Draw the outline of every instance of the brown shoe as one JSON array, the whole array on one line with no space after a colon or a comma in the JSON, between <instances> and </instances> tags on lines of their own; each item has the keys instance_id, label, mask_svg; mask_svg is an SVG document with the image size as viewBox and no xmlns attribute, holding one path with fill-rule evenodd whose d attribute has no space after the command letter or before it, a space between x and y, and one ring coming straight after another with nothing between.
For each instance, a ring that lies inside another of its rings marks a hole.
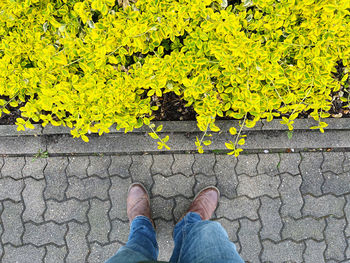
<instances>
[{"instance_id":1,"label":"brown shoe","mask_svg":"<svg viewBox=\"0 0 350 263\"><path fill-rule=\"evenodd\" d=\"M198 193L197 194L194 199L186 213L186 214L190 212L195 212L199 214L202 220L209 220L212 216L217 207L220 195L220 193L218 189L214 186L210 186L203 189ZM180 222L181 220L185 215L179 220Z\"/></svg>"},{"instance_id":2,"label":"brown shoe","mask_svg":"<svg viewBox=\"0 0 350 263\"><path fill-rule=\"evenodd\" d=\"M150 199L147 191L144 186L140 183L133 183L129 188L128 192L127 203L127 213L130 223L131 223L136 216L142 216L148 217L151 221L154 226L152 219L151 218Z\"/></svg>"}]
</instances>

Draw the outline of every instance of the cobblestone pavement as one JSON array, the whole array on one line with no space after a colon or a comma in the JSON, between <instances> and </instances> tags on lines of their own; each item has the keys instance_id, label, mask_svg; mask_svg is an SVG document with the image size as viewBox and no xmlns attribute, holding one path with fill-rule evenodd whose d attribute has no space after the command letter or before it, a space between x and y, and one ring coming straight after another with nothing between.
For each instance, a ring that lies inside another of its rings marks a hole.
<instances>
[{"instance_id":1,"label":"cobblestone pavement","mask_svg":"<svg viewBox=\"0 0 350 263\"><path fill-rule=\"evenodd\" d=\"M201 155L181 154L153 155L65 157L53 157L33 161L31 157L0 157L1 176L0 181L0 262L6 263L11 262L102 262L112 255L126 242L129 232L126 211L126 192L131 182L140 181L149 189L160 249L160 259L169 259L173 246L171 235L173 225L184 212L197 191L206 186L214 184L221 190L222 197L215 217L226 229L231 239L237 246L241 255L246 262L350 262L350 152L345 152L274 154L257 154L241 155L238 160L226 155L205 154Z\"/></svg>"}]
</instances>

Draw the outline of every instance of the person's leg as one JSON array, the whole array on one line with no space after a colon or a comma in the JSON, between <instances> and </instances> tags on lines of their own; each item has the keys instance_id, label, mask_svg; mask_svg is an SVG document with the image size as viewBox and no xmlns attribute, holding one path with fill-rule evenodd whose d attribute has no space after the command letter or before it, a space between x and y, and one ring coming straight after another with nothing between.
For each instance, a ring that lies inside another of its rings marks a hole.
<instances>
[{"instance_id":1,"label":"person's leg","mask_svg":"<svg viewBox=\"0 0 350 263\"><path fill-rule=\"evenodd\" d=\"M131 223L129 236L126 245L119 249L117 253L105 263L134 263L142 261L156 261L158 256L159 250L156 238L156 234L151 218L149 197L144 187L140 184L132 184L129 189L127 204L127 211L129 219Z\"/></svg>"}]
</instances>

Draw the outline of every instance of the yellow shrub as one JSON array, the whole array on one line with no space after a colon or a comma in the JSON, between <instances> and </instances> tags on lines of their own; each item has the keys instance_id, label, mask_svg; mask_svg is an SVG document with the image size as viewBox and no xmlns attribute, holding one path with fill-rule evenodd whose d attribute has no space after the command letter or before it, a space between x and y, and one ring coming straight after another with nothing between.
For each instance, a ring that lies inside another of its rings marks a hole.
<instances>
[{"instance_id":1,"label":"yellow shrub","mask_svg":"<svg viewBox=\"0 0 350 263\"><path fill-rule=\"evenodd\" d=\"M59 1L45 0L5 0L0 2L0 95L8 96L9 100L0 100L1 112L8 113L7 105L16 106L21 102L26 103L20 109L25 120L19 119L17 123L20 129L31 126L31 122L43 120L43 124L66 125L73 128L72 135L87 140L86 132L108 133L111 125L117 122L117 128L124 128L126 132L151 123L153 111L157 110L157 106L152 106L152 95L160 97L166 92L174 92L196 111L198 126L206 136L208 131L219 131L214 123L216 116L224 116L243 120L242 126L253 127L260 118L265 118L269 121L289 112L289 118L283 117L282 122L292 129L293 120L303 111L312 111L311 116L320 123L316 128L322 131L326 124L320 120L329 116L328 111L331 106L331 93L339 90L347 75L340 81L332 77L336 69L337 62L341 61L345 67L349 67L350 43L350 2L346 0L245 0L240 5L221 7L221 1L209 0L140 0L124 9L111 0ZM245 144L239 132L235 142L226 143L232 154L239 155L238 145ZM208 145L203 136L196 144L199 151L203 152L202 143ZM160 148L166 143L153 133L152 137L160 140ZM236 129L230 129L231 134L237 134Z\"/></svg>"}]
</instances>

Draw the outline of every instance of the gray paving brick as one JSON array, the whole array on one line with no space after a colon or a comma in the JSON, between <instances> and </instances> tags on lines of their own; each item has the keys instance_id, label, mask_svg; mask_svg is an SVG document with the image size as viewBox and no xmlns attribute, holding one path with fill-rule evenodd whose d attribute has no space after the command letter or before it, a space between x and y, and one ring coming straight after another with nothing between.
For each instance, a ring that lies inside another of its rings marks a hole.
<instances>
[{"instance_id":1,"label":"gray paving brick","mask_svg":"<svg viewBox=\"0 0 350 263\"><path fill-rule=\"evenodd\" d=\"M3 177L11 177L15 179L19 179L22 178L22 170L25 164L25 160L24 157L4 157L4 165L2 166L1 173Z\"/></svg>"},{"instance_id":2,"label":"gray paving brick","mask_svg":"<svg viewBox=\"0 0 350 263\"><path fill-rule=\"evenodd\" d=\"M238 156L238 162L236 168L236 173L239 174L245 174L251 176L253 176L257 174L257 166L259 161L258 156L257 154L248 154L246 155L242 154Z\"/></svg>"},{"instance_id":3,"label":"gray paving brick","mask_svg":"<svg viewBox=\"0 0 350 263\"><path fill-rule=\"evenodd\" d=\"M27 178L23 181L25 181L25 187L22 194L25 206L25 209L23 215L23 220L26 221L30 220L34 222L39 223L43 221L43 215L45 208L45 202L43 196L44 189L46 184L44 180L37 181L31 178Z\"/></svg>"},{"instance_id":4,"label":"gray paving brick","mask_svg":"<svg viewBox=\"0 0 350 263\"><path fill-rule=\"evenodd\" d=\"M110 184L109 179L107 178L91 177L82 179L75 177L69 177L68 180L69 184L66 192L67 198L75 197L80 200L84 200L95 197L103 200L108 199L108 191Z\"/></svg>"},{"instance_id":5,"label":"gray paving brick","mask_svg":"<svg viewBox=\"0 0 350 263\"><path fill-rule=\"evenodd\" d=\"M347 219L348 223L346 228L345 231L346 236L350 237L350 195L348 195L344 198L346 198L346 204L344 208L345 215Z\"/></svg>"},{"instance_id":6,"label":"gray paving brick","mask_svg":"<svg viewBox=\"0 0 350 263\"><path fill-rule=\"evenodd\" d=\"M67 251L66 247L58 247L51 245L47 245L46 248L47 252L45 256L44 263L53 263L64 262L64 259L67 253Z\"/></svg>"},{"instance_id":7,"label":"gray paving brick","mask_svg":"<svg viewBox=\"0 0 350 263\"><path fill-rule=\"evenodd\" d=\"M84 178L87 177L87 169L90 162L89 157L87 156L76 156L72 157L68 157L69 165L68 163L67 170L67 176L76 176L80 178Z\"/></svg>"},{"instance_id":8,"label":"gray paving brick","mask_svg":"<svg viewBox=\"0 0 350 263\"><path fill-rule=\"evenodd\" d=\"M91 242L96 241L100 243L106 243L109 241L108 238L108 234L111 228L110 222L109 220L108 213L110 206L110 205L109 201L90 200L90 209L88 212L88 218L90 225L90 231L88 235L88 240Z\"/></svg>"},{"instance_id":9,"label":"gray paving brick","mask_svg":"<svg viewBox=\"0 0 350 263\"><path fill-rule=\"evenodd\" d=\"M73 262L82 263L86 262L86 257L88 253L89 249L86 240L86 236L88 232L89 228L87 224L88 223L80 224L74 222L72 222L68 224L68 232L66 236L66 240L68 248L68 254L66 260L66 262Z\"/></svg>"},{"instance_id":10,"label":"gray paving brick","mask_svg":"<svg viewBox=\"0 0 350 263\"><path fill-rule=\"evenodd\" d=\"M251 198L254 198L265 195L272 197L278 197L279 195L278 188L280 184L280 178L277 176L272 177L265 174L263 174L256 176L252 177L242 174L244 175L239 175L238 178L239 183L237 187L237 194L240 195L245 195Z\"/></svg>"},{"instance_id":11,"label":"gray paving brick","mask_svg":"<svg viewBox=\"0 0 350 263\"><path fill-rule=\"evenodd\" d=\"M110 244L103 246L99 244L95 243L94 242L91 246L91 253L89 254L88 261L90 263L99 263L104 262L114 255L121 246L119 243L115 242Z\"/></svg>"},{"instance_id":12,"label":"gray paving brick","mask_svg":"<svg viewBox=\"0 0 350 263\"><path fill-rule=\"evenodd\" d=\"M276 175L279 173L278 168L278 166L280 162L280 158L278 154L258 154L259 158L259 162L257 166L258 173L261 174L266 174L272 176Z\"/></svg>"},{"instance_id":13,"label":"gray paving brick","mask_svg":"<svg viewBox=\"0 0 350 263\"><path fill-rule=\"evenodd\" d=\"M15 247L11 245L5 245L4 248L4 257L2 258L2 262L5 263L14 263L16 262L25 263L42 262L45 252L45 251L44 247L37 248L30 244L28 245L21 246L19 247Z\"/></svg>"},{"instance_id":14,"label":"gray paving brick","mask_svg":"<svg viewBox=\"0 0 350 263\"><path fill-rule=\"evenodd\" d=\"M179 220L189 208L192 201L192 199L186 198L182 196L179 196L175 197L175 207L173 211L174 217L177 223Z\"/></svg>"},{"instance_id":15,"label":"gray paving brick","mask_svg":"<svg viewBox=\"0 0 350 263\"><path fill-rule=\"evenodd\" d=\"M61 246L65 244L64 237L68 228L64 225L59 225L55 223L51 222L47 222L41 225L35 225L32 223L25 223L25 229L24 233L23 238L24 243L30 243L37 246L41 246L46 244L53 243L59 246Z\"/></svg>"},{"instance_id":16,"label":"gray paving brick","mask_svg":"<svg viewBox=\"0 0 350 263\"><path fill-rule=\"evenodd\" d=\"M172 210L173 210L175 204L174 199L165 199L162 197L158 196L151 199L151 211L153 212L152 216L154 219L159 218L161 218L165 220L173 220Z\"/></svg>"},{"instance_id":17,"label":"gray paving brick","mask_svg":"<svg viewBox=\"0 0 350 263\"><path fill-rule=\"evenodd\" d=\"M238 220L232 221L228 220L225 218L222 218L215 220L220 223L226 231L230 240L233 242L238 242L238 238L237 234L240 226Z\"/></svg>"},{"instance_id":18,"label":"gray paving brick","mask_svg":"<svg viewBox=\"0 0 350 263\"><path fill-rule=\"evenodd\" d=\"M333 259L338 261L345 260L344 255L347 245L343 230L345 229L346 223L345 219L338 219L331 217L330 217L326 219L327 221L327 226L324 233L327 246L325 253L326 260L327 259Z\"/></svg>"},{"instance_id":19,"label":"gray paving brick","mask_svg":"<svg viewBox=\"0 0 350 263\"><path fill-rule=\"evenodd\" d=\"M323 254L326 248L326 244L323 240L323 242L317 242L313 240L307 240L305 241L306 247L306 251L305 249L304 255L305 263L316 263L314 262L321 263L325 263L325 262Z\"/></svg>"},{"instance_id":20,"label":"gray paving brick","mask_svg":"<svg viewBox=\"0 0 350 263\"><path fill-rule=\"evenodd\" d=\"M259 262L259 255L262 248L261 245L258 234L259 234L260 228L261 227L259 221L251 221L247 219L241 219L240 222L240 228L238 232L239 240L240 240L241 250L240 254L242 258L246 261L251 262Z\"/></svg>"},{"instance_id":21,"label":"gray paving brick","mask_svg":"<svg viewBox=\"0 0 350 263\"><path fill-rule=\"evenodd\" d=\"M159 219L155 220L155 222L156 227L157 231L157 238L159 249L159 253L158 260L161 261L168 261L170 258L174 247L174 243L172 237L173 227L174 227L172 223L167 222L161 219Z\"/></svg>"},{"instance_id":22,"label":"gray paving brick","mask_svg":"<svg viewBox=\"0 0 350 263\"><path fill-rule=\"evenodd\" d=\"M325 173L324 174L325 182L323 186L322 187L323 192L326 193L332 193L336 195L341 195L345 194L350 193L350 175L348 172L339 174L335 174L332 172L327 172Z\"/></svg>"},{"instance_id":23,"label":"gray paving brick","mask_svg":"<svg viewBox=\"0 0 350 263\"><path fill-rule=\"evenodd\" d=\"M194 161L194 155L192 154L174 154L174 162L172 166L172 170L173 174L176 174L181 173L187 176L193 175L192 168Z\"/></svg>"},{"instance_id":24,"label":"gray paving brick","mask_svg":"<svg viewBox=\"0 0 350 263\"><path fill-rule=\"evenodd\" d=\"M265 262L288 262L299 263L303 262L302 254L305 247L305 245L301 243L296 243L289 240L280 242L276 244L275 245L272 241L266 240L262 241L263 247L264 249L262 255L262 261Z\"/></svg>"},{"instance_id":25,"label":"gray paving brick","mask_svg":"<svg viewBox=\"0 0 350 263\"><path fill-rule=\"evenodd\" d=\"M240 196L232 200L223 197L222 196L216 213L218 218L224 216L229 219L233 220L241 218L246 217L252 220L254 220L258 219L258 209L260 204L258 199L254 199L252 200L244 196Z\"/></svg>"},{"instance_id":26,"label":"gray paving brick","mask_svg":"<svg viewBox=\"0 0 350 263\"><path fill-rule=\"evenodd\" d=\"M344 156L343 152L323 152L324 158L321 168L323 172L327 172L330 171L334 173L339 174L343 172L343 168Z\"/></svg>"},{"instance_id":27,"label":"gray paving brick","mask_svg":"<svg viewBox=\"0 0 350 263\"><path fill-rule=\"evenodd\" d=\"M348 246L346 252L346 259L350 259L350 237L348 237L347 240Z\"/></svg>"},{"instance_id":28,"label":"gray paving brick","mask_svg":"<svg viewBox=\"0 0 350 263\"><path fill-rule=\"evenodd\" d=\"M143 183L144 187L145 186L149 191L151 187L153 183L153 182L150 169L153 161L151 155L133 155L132 158L132 163L130 168L130 172L133 179L133 182L138 182Z\"/></svg>"},{"instance_id":29,"label":"gray paving brick","mask_svg":"<svg viewBox=\"0 0 350 263\"><path fill-rule=\"evenodd\" d=\"M281 153L280 156L280 162L278 166L278 169L280 173L289 173L293 175L295 175L300 174L299 167L299 165L301 161L301 155L298 153Z\"/></svg>"},{"instance_id":30,"label":"gray paving brick","mask_svg":"<svg viewBox=\"0 0 350 263\"><path fill-rule=\"evenodd\" d=\"M68 161L66 157L51 157L47 160L48 162L45 168L44 173L46 180L46 185L47 185L45 190L44 195L46 199L53 198L59 200L63 200L65 196L65 191L68 185L65 170L68 164Z\"/></svg>"},{"instance_id":31,"label":"gray paving brick","mask_svg":"<svg viewBox=\"0 0 350 263\"><path fill-rule=\"evenodd\" d=\"M129 186L130 186L131 182L131 178L125 178L125 179L118 177L112 177L111 180L112 185L109 191L109 194L112 205L109 215L111 219L119 218L125 221L128 220L126 209L127 194Z\"/></svg>"},{"instance_id":32,"label":"gray paving brick","mask_svg":"<svg viewBox=\"0 0 350 263\"><path fill-rule=\"evenodd\" d=\"M194 174L203 174L208 176L212 176L214 175L215 155L213 154L196 154L194 155L195 159L192 169L193 169Z\"/></svg>"},{"instance_id":33,"label":"gray paving brick","mask_svg":"<svg viewBox=\"0 0 350 263\"><path fill-rule=\"evenodd\" d=\"M4 158L2 157L0 157L0 173L1 171L2 166L3 168L4 162ZM0 174L1 176L1 172Z\"/></svg>"},{"instance_id":34,"label":"gray paving brick","mask_svg":"<svg viewBox=\"0 0 350 263\"><path fill-rule=\"evenodd\" d=\"M350 152L344 152L344 156L343 171L345 172L349 172L350 170Z\"/></svg>"},{"instance_id":35,"label":"gray paving brick","mask_svg":"<svg viewBox=\"0 0 350 263\"><path fill-rule=\"evenodd\" d=\"M300 186L302 183L302 179L300 175L293 176L286 173L281 175L280 176L282 181L279 190L281 197L282 202L281 213L282 216L290 216L296 218L301 217L301 209L303 205L303 200L302 196L300 192Z\"/></svg>"},{"instance_id":36,"label":"gray paving brick","mask_svg":"<svg viewBox=\"0 0 350 263\"><path fill-rule=\"evenodd\" d=\"M345 204L345 200L344 197L336 197L332 195L325 195L320 197L306 196L304 198L304 202L305 202L302 212L303 210L303 215L308 215L316 217L322 217L332 215L339 217L343 217L343 209Z\"/></svg>"},{"instance_id":37,"label":"gray paving brick","mask_svg":"<svg viewBox=\"0 0 350 263\"><path fill-rule=\"evenodd\" d=\"M87 217L86 214L88 210L89 206L87 201L80 201L73 199L61 202L50 200L46 201L47 209L44 216L46 221L52 220L58 223L62 223L70 221L75 220L82 223L87 221Z\"/></svg>"},{"instance_id":38,"label":"gray paving brick","mask_svg":"<svg viewBox=\"0 0 350 263\"><path fill-rule=\"evenodd\" d=\"M281 240L280 231L283 227L281 218L279 212L279 211L281 204L281 200L279 199L272 199L268 197L262 197L260 198L261 202L261 205L259 211L260 219L262 224L262 228L260 233L260 237L263 239L270 239L277 242L277 241Z\"/></svg>"},{"instance_id":39,"label":"gray paving brick","mask_svg":"<svg viewBox=\"0 0 350 263\"><path fill-rule=\"evenodd\" d=\"M131 156L127 155L123 155L125 156L111 156L111 164L109 168L109 174L112 175L117 175L124 178L130 176L129 168L130 168L132 161L132 160Z\"/></svg>"},{"instance_id":40,"label":"gray paving brick","mask_svg":"<svg viewBox=\"0 0 350 263\"><path fill-rule=\"evenodd\" d=\"M301 188L302 194L312 194L316 196L322 195L321 187L324 181L321 170L321 165L323 161L323 157L322 153L318 153L312 152L314 153L301 153L302 159L300 166L301 176L302 174L303 182Z\"/></svg>"},{"instance_id":41,"label":"gray paving brick","mask_svg":"<svg viewBox=\"0 0 350 263\"><path fill-rule=\"evenodd\" d=\"M172 171L171 168L174 161L174 159L172 155L168 154L164 155L153 155L153 163L151 167L151 173L154 174L161 174L164 176L170 176L172 175Z\"/></svg>"},{"instance_id":42,"label":"gray paving brick","mask_svg":"<svg viewBox=\"0 0 350 263\"><path fill-rule=\"evenodd\" d=\"M194 188L194 192L197 193L206 187L210 186L214 186L217 185L217 178L214 176L208 176L201 174L198 174L194 175L196 183Z\"/></svg>"},{"instance_id":43,"label":"gray paving brick","mask_svg":"<svg viewBox=\"0 0 350 263\"><path fill-rule=\"evenodd\" d=\"M323 232L326 225L324 219L317 220L313 218L308 217L295 220L296 219L286 217L284 220L284 227L282 231L282 238L287 239L289 238L295 241L299 241L311 238L320 242L323 238Z\"/></svg>"},{"instance_id":44,"label":"gray paving brick","mask_svg":"<svg viewBox=\"0 0 350 263\"><path fill-rule=\"evenodd\" d=\"M1 219L3 227L2 242L3 244L7 243L11 243L13 245L18 246L22 244L21 237L23 233L23 227L21 219L21 215L23 211L23 207L22 203L14 203L10 201L4 201L3 204L3 211L1 215Z\"/></svg>"},{"instance_id":45,"label":"gray paving brick","mask_svg":"<svg viewBox=\"0 0 350 263\"><path fill-rule=\"evenodd\" d=\"M129 227L129 222L123 222L119 220L113 220L112 222L111 220L112 229L110 233L110 241L118 241L122 243L126 243L128 240L130 225Z\"/></svg>"},{"instance_id":46,"label":"gray paving brick","mask_svg":"<svg viewBox=\"0 0 350 263\"><path fill-rule=\"evenodd\" d=\"M96 175L102 177L108 177L108 169L111 163L111 159L110 156L89 156L90 162L89 167L88 165L87 172L88 176L91 176Z\"/></svg>"},{"instance_id":47,"label":"gray paving brick","mask_svg":"<svg viewBox=\"0 0 350 263\"><path fill-rule=\"evenodd\" d=\"M217 186L220 190L221 194L229 198L234 198L236 195L236 189L238 182L237 176L235 172L235 167L237 163L237 158L232 158L232 156L224 155L216 155L216 163L214 167L214 169L217 179Z\"/></svg>"},{"instance_id":48,"label":"gray paving brick","mask_svg":"<svg viewBox=\"0 0 350 263\"><path fill-rule=\"evenodd\" d=\"M47 159L45 158L41 158L33 159L33 157L25 157L25 165L22 171L23 177L32 177L36 179L40 179L44 178L44 169L47 164Z\"/></svg>"},{"instance_id":49,"label":"gray paving brick","mask_svg":"<svg viewBox=\"0 0 350 263\"><path fill-rule=\"evenodd\" d=\"M0 200L10 199L14 201L21 201L21 193L24 187L24 182L23 180L19 180L17 181L11 178L0 178Z\"/></svg>"},{"instance_id":50,"label":"gray paving brick","mask_svg":"<svg viewBox=\"0 0 350 263\"><path fill-rule=\"evenodd\" d=\"M189 197L193 196L192 188L195 182L194 176L187 177L181 174L177 174L169 177L164 177L160 175L156 175L153 177L154 183L152 190L153 195L160 195L167 198L180 194Z\"/></svg>"}]
</instances>

